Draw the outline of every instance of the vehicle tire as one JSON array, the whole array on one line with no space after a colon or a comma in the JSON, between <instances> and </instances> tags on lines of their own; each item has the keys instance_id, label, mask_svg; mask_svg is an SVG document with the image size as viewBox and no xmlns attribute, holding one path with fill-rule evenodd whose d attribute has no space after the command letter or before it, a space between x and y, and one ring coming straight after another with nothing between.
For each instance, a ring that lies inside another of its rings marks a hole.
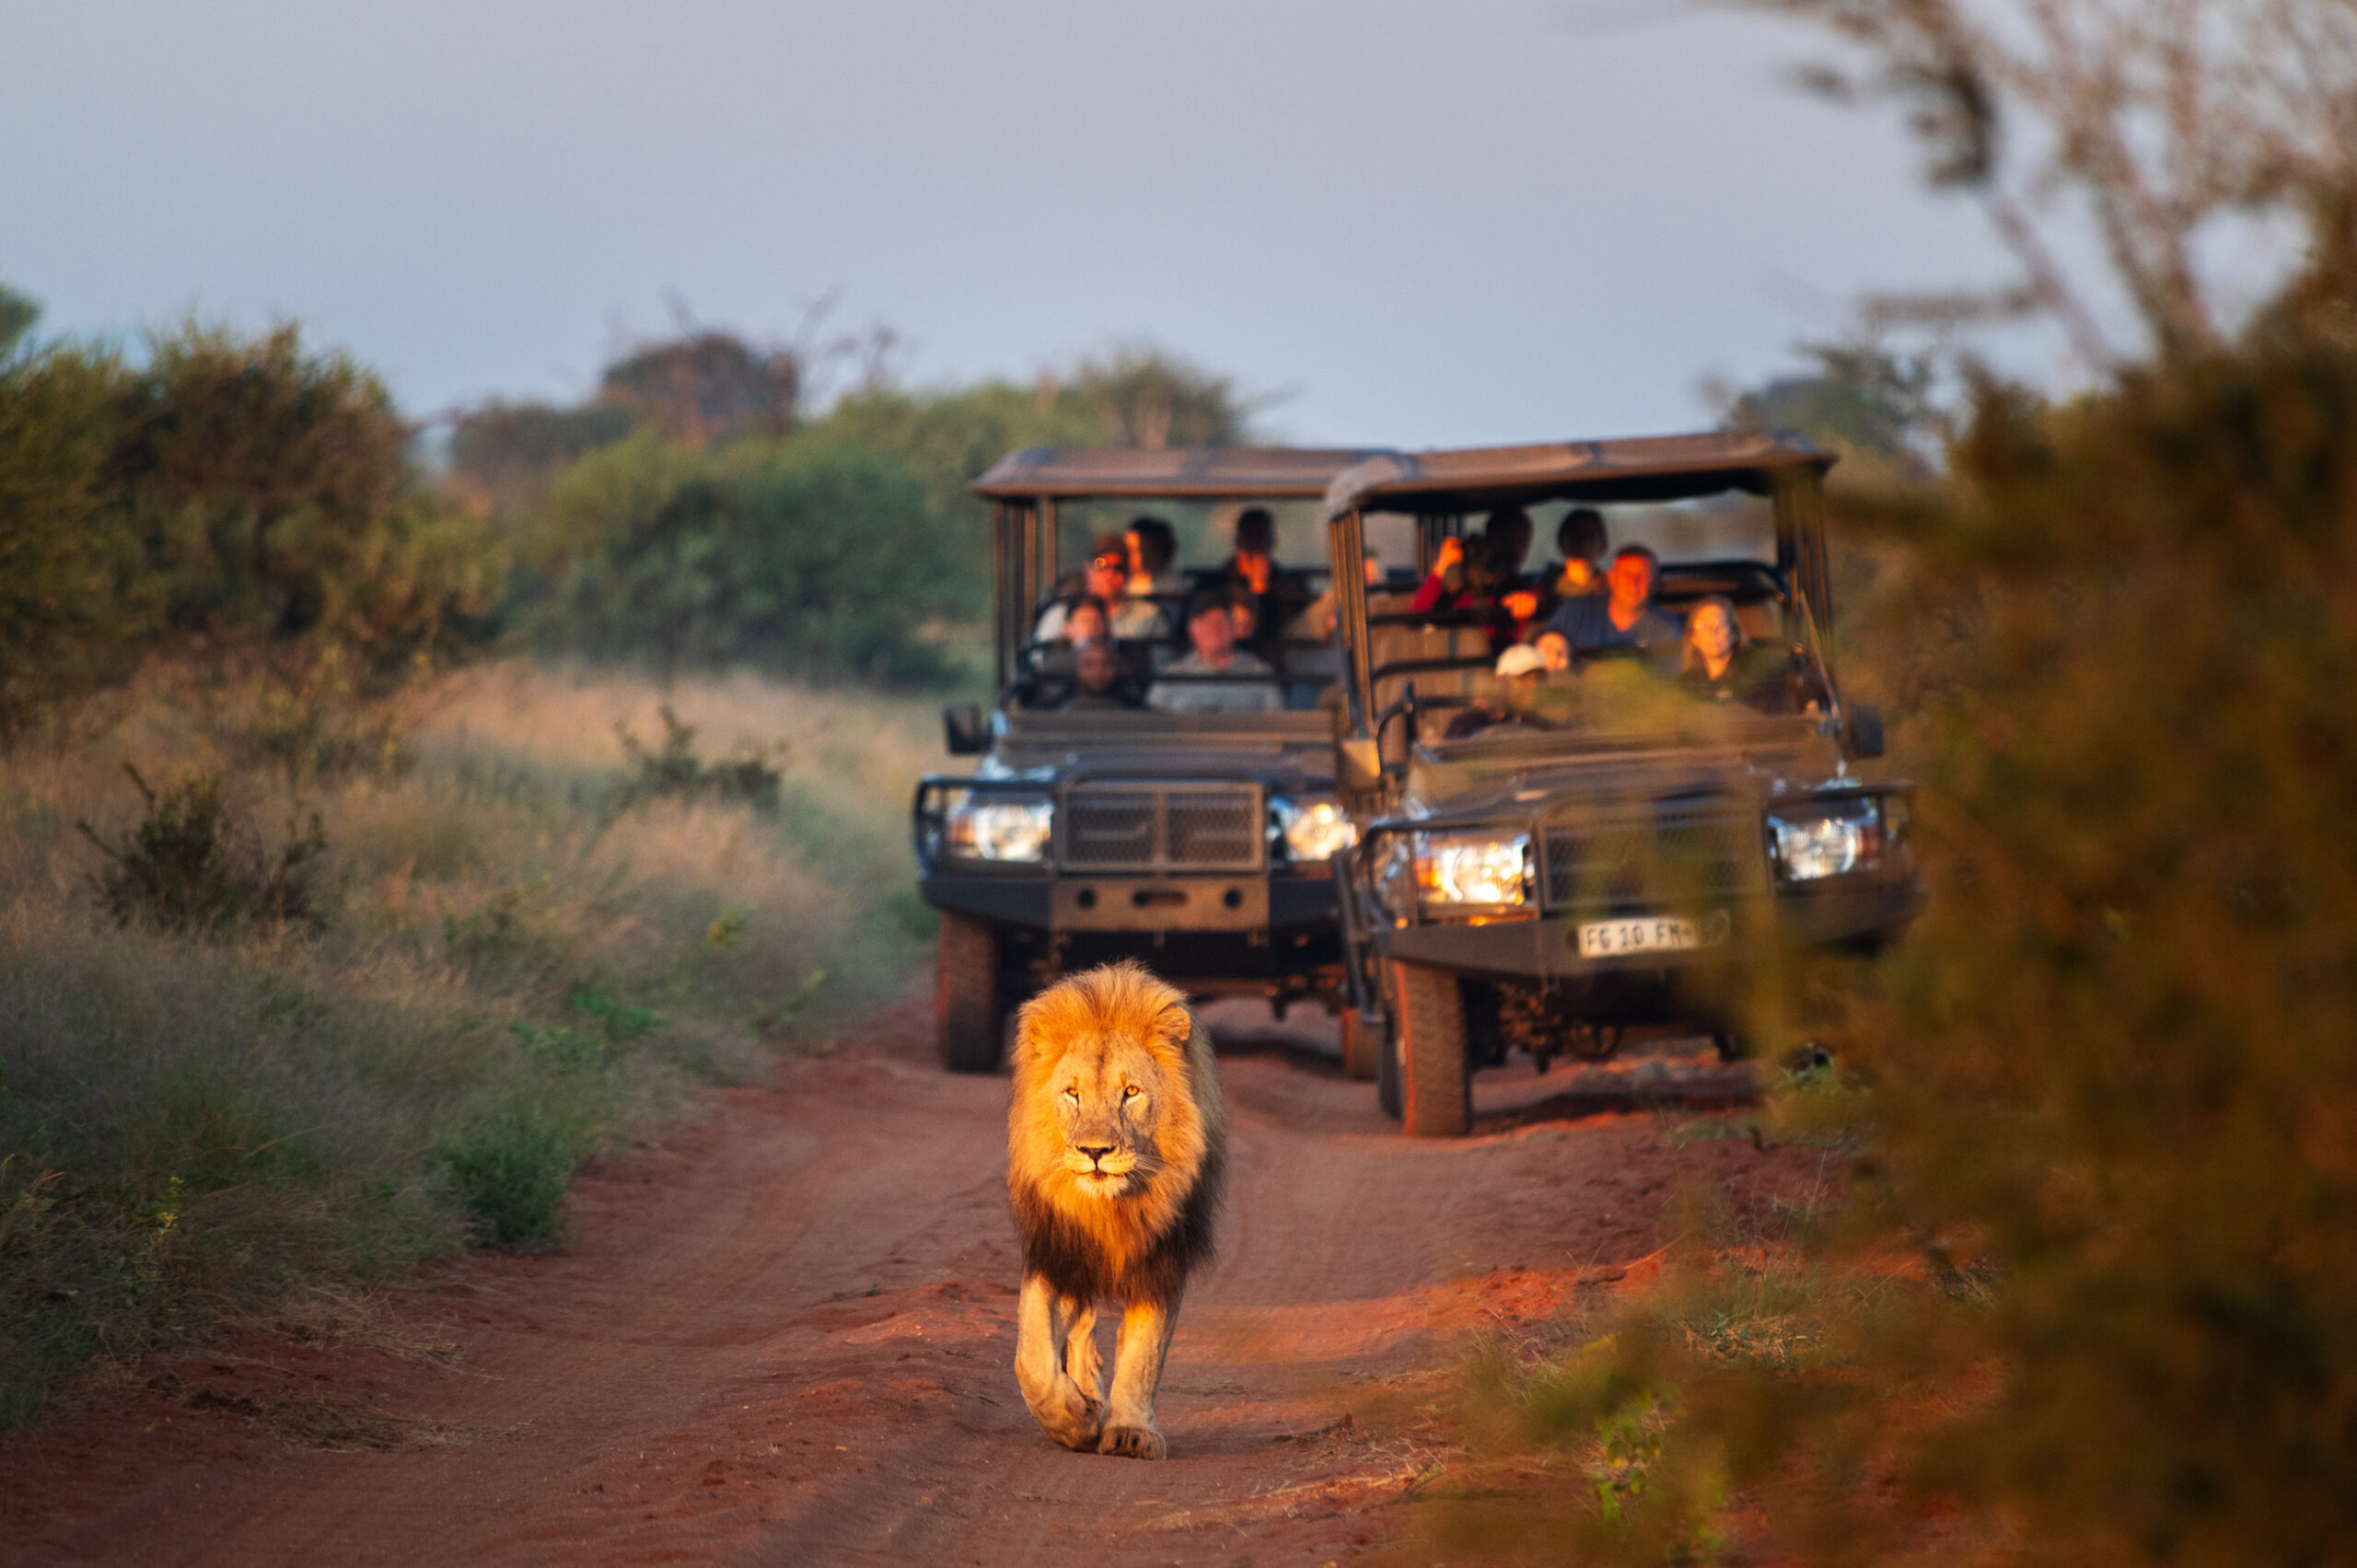
<instances>
[{"instance_id":1,"label":"vehicle tire","mask_svg":"<svg viewBox=\"0 0 2357 1568\"><path fill-rule=\"evenodd\" d=\"M1381 1030L1366 1016L1346 1003L1339 1014L1341 1054L1344 1074L1350 1080L1363 1082L1373 1080L1378 1076L1377 1055Z\"/></svg>"},{"instance_id":2,"label":"vehicle tire","mask_svg":"<svg viewBox=\"0 0 2357 1568\"><path fill-rule=\"evenodd\" d=\"M938 1048L943 1067L956 1073L990 1073L996 1070L1002 1051L1004 1012L999 992L999 939L994 926L967 915L943 911L940 917L936 972L936 1021Z\"/></svg>"},{"instance_id":3,"label":"vehicle tire","mask_svg":"<svg viewBox=\"0 0 2357 1568\"><path fill-rule=\"evenodd\" d=\"M1388 1012L1384 1015L1384 1027L1376 1039L1377 1098L1380 1109L1394 1121L1401 1119L1402 1106L1401 1074L1397 1029Z\"/></svg>"},{"instance_id":4,"label":"vehicle tire","mask_svg":"<svg viewBox=\"0 0 2357 1568\"><path fill-rule=\"evenodd\" d=\"M1446 971L1394 961L1392 982L1398 1004L1397 1017L1401 1075L1402 1123L1407 1135L1417 1137L1453 1137L1465 1135L1470 1125L1469 1072L1465 1010L1461 988L1456 977Z\"/></svg>"}]
</instances>

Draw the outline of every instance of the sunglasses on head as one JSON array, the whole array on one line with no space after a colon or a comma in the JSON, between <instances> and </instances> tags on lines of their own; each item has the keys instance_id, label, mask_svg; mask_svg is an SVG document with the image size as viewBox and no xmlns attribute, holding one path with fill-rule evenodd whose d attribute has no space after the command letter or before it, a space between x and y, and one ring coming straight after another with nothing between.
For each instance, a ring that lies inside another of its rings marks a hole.
<instances>
[{"instance_id":1,"label":"sunglasses on head","mask_svg":"<svg viewBox=\"0 0 2357 1568\"><path fill-rule=\"evenodd\" d=\"M1126 569L1128 562L1125 555L1107 553L1095 556L1091 563L1092 567L1098 570Z\"/></svg>"}]
</instances>

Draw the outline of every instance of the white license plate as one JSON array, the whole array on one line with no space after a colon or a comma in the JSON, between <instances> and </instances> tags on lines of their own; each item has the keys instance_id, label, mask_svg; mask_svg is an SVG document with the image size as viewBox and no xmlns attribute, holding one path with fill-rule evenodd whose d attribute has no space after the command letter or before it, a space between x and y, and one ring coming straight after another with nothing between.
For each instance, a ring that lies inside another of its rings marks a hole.
<instances>
[{"instance_id":1,"label":"white license plate","mask_svg":"<svg viewBox=\"0 0 2357 1568\"><path fill-rule=\"evenodd\" d=\"M1699 920L1676 917L1656 917L1583 923L1577 929L1578 948L1582 957L1599 957L1662 951L1688 950L1715 946L1726 940L1732 923L1726 912L1719 911Z\"/></svg>"}]
</instances>

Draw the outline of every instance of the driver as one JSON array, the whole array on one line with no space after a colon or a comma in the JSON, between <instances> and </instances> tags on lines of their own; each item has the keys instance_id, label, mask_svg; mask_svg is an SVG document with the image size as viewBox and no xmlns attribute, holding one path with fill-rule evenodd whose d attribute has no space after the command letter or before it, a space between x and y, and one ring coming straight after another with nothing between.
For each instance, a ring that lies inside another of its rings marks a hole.
<instances>
[{"instance_id":1,"label":"driver","mask_svg":"<svg viewBox=\"0 0 2357 1568\"><path fill-rule=\"evenodd\" d=\"M1498 657L1493 672L1500 686L1496 693L1478 698L1473 704L1453 717L1444 730L1443 739L1463 738L1494 725L1530 715L1545 668L1539 653L1531 646L1516 644Z\"/></svg>"},{"instance_id":2,"label":"driver","mask_svg":"<svg viewBox=\"0 0 2357 1568\"><path fill-rule=\"evenodd\" d=\"M1195 594L1188 605L1189 655L1165 667L1164 676L1221 678L1157 679L1147 694L1147 706L1170 713L1254 713L1281 711L1283 705L1270 666L1259 657L1237 647L1237 623L1228 593L1224 588L1208 588Z\"/></svg>"},{"instance_id":3,"label":"driver","mask_svg":"<svg viewBox=\"0 0 2357 1568\"><path fill-rule=\"evenodd\" d=\"M1685 633L1678 621L1653 606L1653 598L1658 576L1658 558L1649 547L1631 543L1620 548L1606 576L1606 593L1574 597L1562 602L1548 623L1548 629L1562 633L1574 650L1639 647L1674 657Z\"/></svg>"}]
</instances>

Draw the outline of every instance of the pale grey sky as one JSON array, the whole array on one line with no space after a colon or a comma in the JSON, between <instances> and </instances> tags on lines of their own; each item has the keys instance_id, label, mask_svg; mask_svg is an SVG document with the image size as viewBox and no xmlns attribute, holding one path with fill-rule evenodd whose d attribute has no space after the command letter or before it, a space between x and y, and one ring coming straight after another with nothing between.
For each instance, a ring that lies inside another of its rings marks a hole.
<instances>
[{"instance_id":1,"label":"pale grey sky","mask_svg":"<svg viewBox=\"0 0 2357 1568\"><path fill-rule=\"evenodd\" d=\"M1834 331L1856 291L1988 282L2001 261L1970 208L1920 193L1897 126L1801 99L1782 77L1817 41L1760 19L1638 0L870 0L824 6L790 0L0 0L0 277L45 304L47 331L129 333L188 311L251 328L287 316L382 371L412 413L493 395L573 397L588 389L615 331L663 331L674 293L703 321L783 337L815 298L840 293L834 325L886 322L908 336L911 379L1032 374L1120 339L1146 337L1284 398L1268 422L1292 439L1425 445L1636 433L1698 424L1706 377L1750 380L1789 364L1793 339Z\"/></svg>"}]
</instances>

